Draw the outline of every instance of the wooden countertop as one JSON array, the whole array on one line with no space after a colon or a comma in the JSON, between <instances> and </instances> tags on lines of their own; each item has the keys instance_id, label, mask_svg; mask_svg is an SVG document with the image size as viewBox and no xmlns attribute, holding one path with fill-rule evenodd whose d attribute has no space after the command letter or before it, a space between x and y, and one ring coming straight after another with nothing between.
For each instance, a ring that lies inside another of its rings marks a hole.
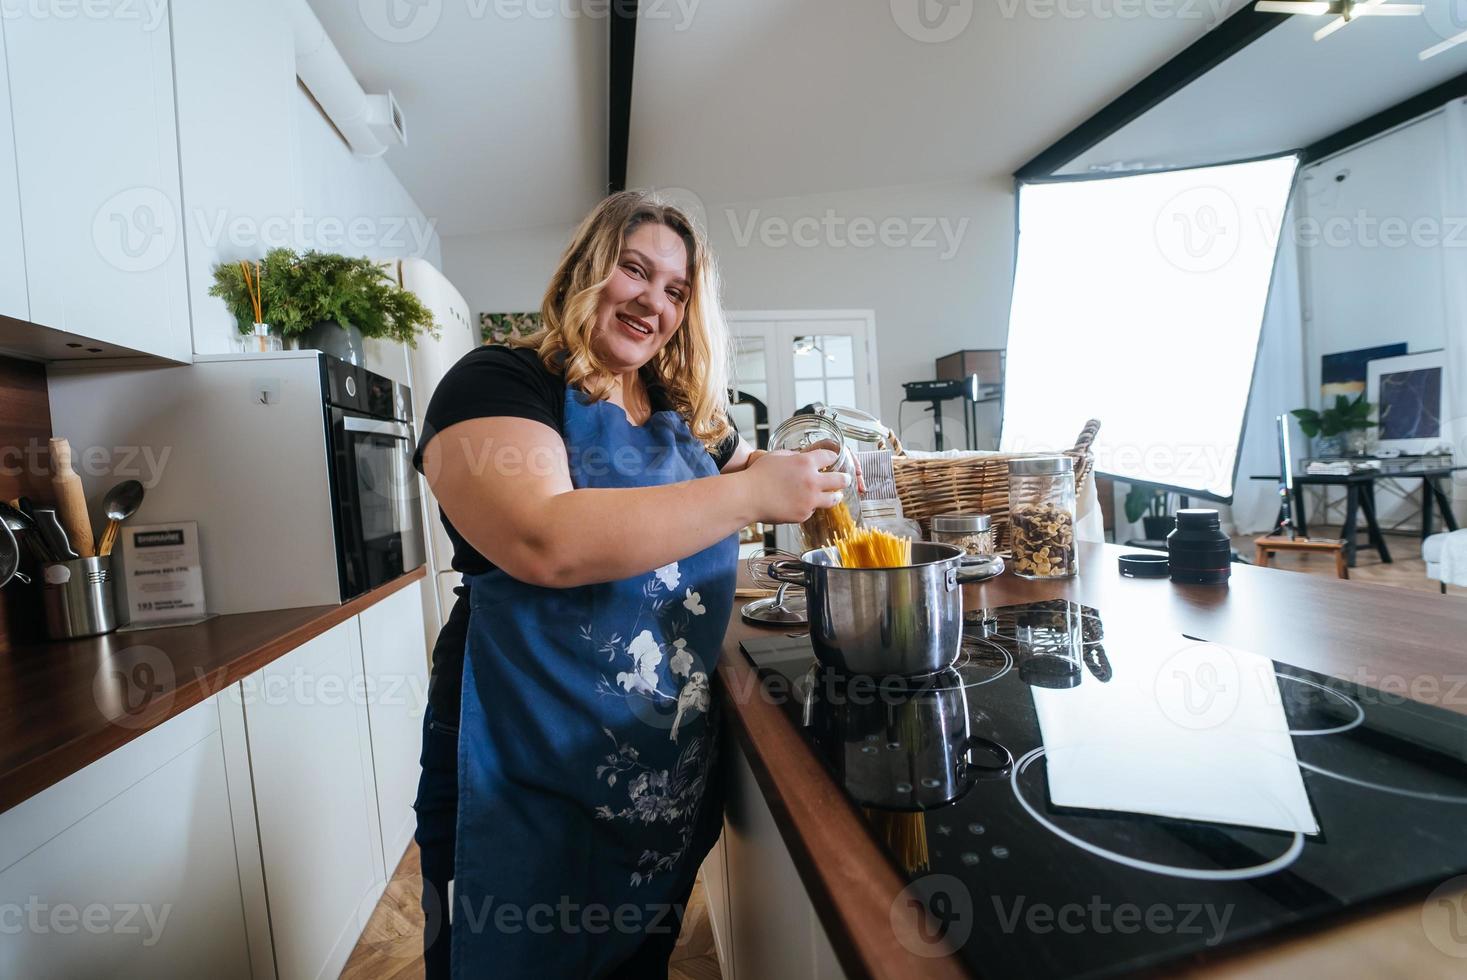
<instances>
[{"instance_id":1,"label":"wooden countertop","mask_svg":"<svg viewBox=\"0 0 1467 980\"><path fill-rule=\"evenodd\" d=\"M1121 578L1115 557L1133 548L1081 544L1081 575L1058 582L1030 582L1007 574L983 584L964 586L964 607L970 609L1065 597L1099 608L1152 617L1159 627L1234 646L1284 662L1467 714L1467 600L1312 576L1295 572L1235 565L1229 587L1175 586L1166 580ZM906 882L871 835L862 817L772 695L767 694L738 642L776 631L744 623L735 611L720 658L721 695L732 724L806 888L847 974L854 978L964 977L970 975L955 957L922 958L910 952L897 940L891 920ZM1199 963L1184 964L1193 976L1352 975L1419 977L1456 975L1462 961L1449 959L1432 946L1423 930L1420 899L1353 914L1304 934L1279 937Z\"/></svg>"},{"instance_id":2,"label":"wooden countertop","mask_svg":"<svg viewBox=\"0 0 1467 980\"><path fill-rule=\"evenodd\" d=\"M346 603L218 616L193 626L123 632L79 640L18 645L0 657L0 813L11 808L340 623L427 575L422 566Z\"/></svg>"}]
</instances>

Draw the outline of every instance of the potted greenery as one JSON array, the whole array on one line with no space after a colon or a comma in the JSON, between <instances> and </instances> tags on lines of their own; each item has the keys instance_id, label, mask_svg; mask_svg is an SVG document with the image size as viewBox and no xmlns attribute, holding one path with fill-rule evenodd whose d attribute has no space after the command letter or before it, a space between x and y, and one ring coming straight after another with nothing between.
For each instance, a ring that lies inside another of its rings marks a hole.
<instances>
[{"instance_id":1,"label":"potted greenery","mask_svg":"<svg viewBox=\"0 0 1467 980\"><path fill-rule=\"evenodd\" d=\"M1307 438L1316 439L1315 452L1320 457L1344 455L1348 449L1350 455L1363 455L1365 451L1367 431L1378 423L1369 417L1375 406L1366 401L1363 392L1352 399L1343 394L1337 395L1333 406L1322 411L1307 408L1295 409L1291 413L1298 421L1300 429Z\"/></svg>"},{"instance_id":2,"label":"potted greenery","mask_svg":"<svg viewBox=\"0 0 1467 980\"><path fill-rule=\"evenodd\" d=\"M1154 487L1138 484L1132 485L1125 500L1124 509L1127 520L1131 523L1142 522L1144 539L1152 541L1164 540L1175 527L1175 518L1170 513L1170 497L1167 492Z\"/></svg>"},{"instance_id":3,"label":"potted greenery","mask_svg":"<svg viewBox=\"0 0 1467 980\"><path fill-rule=\"evenodd\" d=\"M437 336L432 314L413 294L397 285L373 259L312 251L299 254L288 248L275 248L252 271L248 263L222 263L216 266L210 294L222 298L235 316L241 335L255 333L255 323L268 323L270 331L307 347L319 349L360 366L366 337L415 344L417 334L425 331Z\"/></svg>"}]
</instances>

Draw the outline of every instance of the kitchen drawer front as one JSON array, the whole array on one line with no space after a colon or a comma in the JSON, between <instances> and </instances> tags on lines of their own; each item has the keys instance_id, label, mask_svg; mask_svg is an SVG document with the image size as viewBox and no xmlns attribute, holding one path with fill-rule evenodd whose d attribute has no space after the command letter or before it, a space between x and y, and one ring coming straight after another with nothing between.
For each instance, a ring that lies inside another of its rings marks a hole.
<instances>
[{"instance_id":1,"label":"kitchen drawer front","mask_svg":"<svg viewBox=\"0 0 1467 980\"><path fill-rule=\"evenodd\" d=\"M0 840L7 851L0 877L0 976L33 978L209 976L212 980L250 980L251 968L216 704L210 699L0 816Z\"/></svg>"},{"instance_id":2,"label":"kitchen drawer front","mask_svg":"<svg viewBox=\"0 0 1467 980\"><path fill-rule=\"evenodd\" d=\"M422 723L428 679L420 588L414 586L400 590L358 615L379 816L381 825L384 868L390 876L415 832L416 820L412 806L417 790Z\"/></svg>"},{"instance_id":3,"label":"kitchen drawer front","mask_svg":"<svg viewBox=\"0 0 1467 980\"><path fill-rule=\"evenodd\" d=\"M241 685L259 840L279 980L335 976L342 968L381 889L380 853L375 824L374 791L364 759L371 751L363 736L360 659L354 618L336 626L246 678Z\"/></svg>"}]
</instances>

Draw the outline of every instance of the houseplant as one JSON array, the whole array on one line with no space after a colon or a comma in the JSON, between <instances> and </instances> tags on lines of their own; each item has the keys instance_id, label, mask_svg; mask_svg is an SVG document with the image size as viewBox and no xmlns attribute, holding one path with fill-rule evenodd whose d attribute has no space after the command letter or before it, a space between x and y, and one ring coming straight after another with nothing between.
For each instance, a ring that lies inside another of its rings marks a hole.
<instances>
[{"instance_id":1,"label":"houseplant","mask_svg":"<svg viewBox=\"0 0 1467 980\"><path fill-rule=\"evenodd\" d=\"M1165 539L1175 527L1175 519L1170 512L1170 497L1167 492L1147 485L1137 484L1131 486L1124 503L1125 516L1130 523L1142 522L1145 539L1155 541Z\"/></svg>"},{"instance_id":2,"label":"houseplant","mask_svg":"<svg viewBox=\"0 0 1467 980\"><path fill-rule=\"evenodd\" d=\"M1368 402L1363 392L1352 399L1343 394L1337 395L1333 406L1320 411L1308 408L1295 409L1291 413L1298 421L1300 429L1306 437L1317 440L1315 444L1315 454L1322 457L1344 455L1347 448L1351 455L1363 455L1366 447L1366 433L1378 423L1369 417L1375 406Z\"/></svg>"},{"instance_id":3,"label":"houseplant","mask_svg":"<svg viewBox=\"0 0 1467 980\"><path fill-rule=\"evenodd\" d=\"M399 287L373 259L310 251L300 254L285 247L268 251L252 284L248 265L224 262L216 266L210 294L222 298L235 316L240 334L252 334L256 321L268 323L272 332L361 365L365 338L384 339L414 345L420 331L437 336L432 315L412 293ZM251 285L258 291L258 307L251 296Z\"/></svg>"}]
</instances>

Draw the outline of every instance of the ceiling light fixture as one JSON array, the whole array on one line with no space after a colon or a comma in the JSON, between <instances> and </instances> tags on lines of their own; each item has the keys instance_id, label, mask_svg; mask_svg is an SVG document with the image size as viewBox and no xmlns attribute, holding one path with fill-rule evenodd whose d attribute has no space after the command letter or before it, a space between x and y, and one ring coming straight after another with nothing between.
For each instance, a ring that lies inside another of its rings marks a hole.
<instances>
[{"instance_id":1,"label":"ceiling light fixture","mask_svg":"<svg viewBox=\"0 0 1467 980\"><path fill-rule=\"evenodd\" d=\"M1424 5L1417 3L1388 3L1382 0L1289 0L1258 0L1253 7L1256 12L1316 16L1335 14L1335 18L1315 32L1313 36L1315 41L1320 41L1337 31L1356 18L1364 16L1415 16L1424 13Z\"/></svg>"}]
</instances>

